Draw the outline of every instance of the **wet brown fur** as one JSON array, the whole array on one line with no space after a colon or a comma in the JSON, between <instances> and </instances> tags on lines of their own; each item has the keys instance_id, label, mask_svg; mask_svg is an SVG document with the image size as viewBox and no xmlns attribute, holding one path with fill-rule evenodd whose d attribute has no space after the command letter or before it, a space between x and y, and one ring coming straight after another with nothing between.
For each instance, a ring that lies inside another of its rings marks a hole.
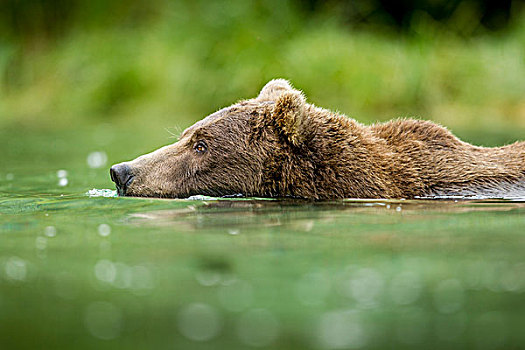
<instances>
[{"instance_id":1,"label":"wet brown fur","mask_svg":"<svg viewBox=\"0 0 525 350\"><path fill-rule=\"evenodd\" d=\"M186 130L178 142L127 163L132 169L134 179L126 193L131 196L182 197L199 194L214 196L241 194L247 196L278 197L297 197L315 199L356 198L409 198L435 196L473 195L487 197L525 196L525 141L497 148L477 147L461 141L443 127L428 121L414 120L398 120L366 126L342 115L308 104L301 92L295 89L286 80L278 79L268 83L256 98L243 101L214 113ZM197 153L193 146L202 140L208 145L206 153Z\"/></svg>"}]
</instances>

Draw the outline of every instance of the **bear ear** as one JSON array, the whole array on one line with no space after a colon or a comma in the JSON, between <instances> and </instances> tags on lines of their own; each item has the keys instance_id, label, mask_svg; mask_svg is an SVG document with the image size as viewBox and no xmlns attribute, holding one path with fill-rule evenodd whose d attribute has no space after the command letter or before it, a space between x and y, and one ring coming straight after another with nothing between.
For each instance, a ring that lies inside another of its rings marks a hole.
<instances>
[{"instance_id":1,"label":"bear ear","mask_svg":"<svg viewBox=\"0 0 525 350\"><path fill-rule=\"evenodd\" d=\"M292 90L283 92L278 98L273 109L272 117L274 120L276 126L281 134L285 135L292 145L299 146L306 136L306 121L305 107L306 103L305 98L301 92L293 89Z\"/></svg>"},{"instance_id":2,"label":"bear ear","mask_svg":"<svg viewBox=\"0 0 525 350\"><path fill-rule=\"evenodd\" d=\"M290 82L284 79L274 79L270 81L263 87L258 96L257 99L265 101L275 101L284 92L293 90L293 88L290 83Z\"/></svg>"}]
</instances>

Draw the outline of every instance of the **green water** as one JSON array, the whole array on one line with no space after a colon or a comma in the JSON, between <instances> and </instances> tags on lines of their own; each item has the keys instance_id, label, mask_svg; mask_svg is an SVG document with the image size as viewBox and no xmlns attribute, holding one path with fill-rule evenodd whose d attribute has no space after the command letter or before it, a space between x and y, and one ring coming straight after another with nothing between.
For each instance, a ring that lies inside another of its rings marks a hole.
<instances>
[{"instance_id":1,"label":"green water","mask_svg":"<svg viewBox=\"0 0 525 350\"><path fill-rule=\"evenodd\" d=\"M522 348L525 343L525 203L521 201L349 201L322 202L259 200L227 200L204 198L197 200L162 200L113 197L107 167L169 141L127 141L129 134L95 128L75 134L23 132L10 130L1 132L0 209L0 341L3 348L43 348L230 349L243 348L302 349L466 348L483 349Z\"/></svg>"}]
</instances>

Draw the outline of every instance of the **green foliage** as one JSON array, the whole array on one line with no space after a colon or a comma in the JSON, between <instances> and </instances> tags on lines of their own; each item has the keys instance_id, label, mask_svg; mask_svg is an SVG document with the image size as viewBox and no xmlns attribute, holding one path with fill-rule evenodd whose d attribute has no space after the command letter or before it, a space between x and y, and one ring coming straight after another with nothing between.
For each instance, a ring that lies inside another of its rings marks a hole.
<instances>
[{"instance_id":1,"label":"green foliage","mask_svg":"<svg viewBox=\"0 0 525 350\"><path fill-rule=\"evenodd\" d=\"M147 121L146 128L161 128L188 124L239 99L253 97L268 79L279 77L288 78L316 104L343 112L364 122L370 122L405 116L415 116L438 121L452 128L467 129L473 127L484 129L525 128L525 105L522 98L525 94L525 62L522 51L525 34L525 17L516 17L506 32L482 35L467 39L459 37L449 28L421 12L411 16L411 34L350 29L338 14L326 8L317 13L306 12L289 1L260 1L248 2L239 0L226 3L213 1L155 2L147 6L137 1L121 8L111 1L106 9L100 1L86 7L86 19L79 20L76 13L71 14L69 29L51 39L45 35L35 40L0 40L0 125L31 125L35 127L66 127L72 123L99 123L101 119L141 126ZM120 15L113 22L108 19L111 13Z\"/></svg>"}]
</instances>

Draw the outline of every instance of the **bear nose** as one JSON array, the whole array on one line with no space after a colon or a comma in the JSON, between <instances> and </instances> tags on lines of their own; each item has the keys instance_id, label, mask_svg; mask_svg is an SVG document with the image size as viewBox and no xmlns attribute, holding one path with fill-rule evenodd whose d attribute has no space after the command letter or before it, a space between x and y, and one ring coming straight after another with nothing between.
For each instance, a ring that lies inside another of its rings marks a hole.
<instances>
[{"instance_id":1,"label":"bear nose","mask_svg":"<svg viewBox=\"0 0 525 350\"><path fill-rule=\"evenodd\" d=\"M122 163L112 166L110 169L110 175L113 182L115 182L120 194L125 194L126 189L133 180L133 176L131 172L131 168L126 164Z\"/></svg>"}]
</instances>

